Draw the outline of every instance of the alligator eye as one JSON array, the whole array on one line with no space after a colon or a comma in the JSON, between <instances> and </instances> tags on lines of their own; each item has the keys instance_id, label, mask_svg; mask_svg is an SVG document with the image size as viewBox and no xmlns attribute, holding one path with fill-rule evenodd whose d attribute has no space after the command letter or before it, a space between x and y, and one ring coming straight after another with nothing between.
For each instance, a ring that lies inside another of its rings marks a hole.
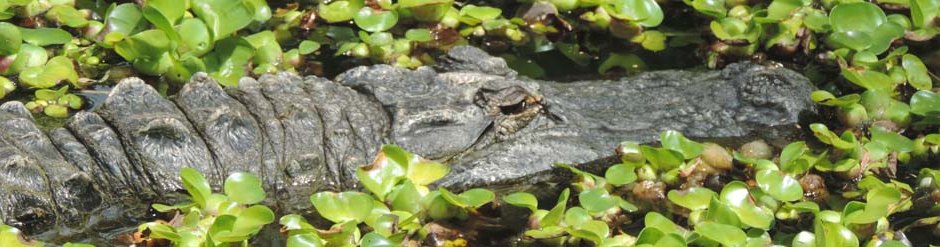
<instances>
[{"instance_id":1,"label":"alligator eye","mask_svg":"<svg viewBox=\"0 0 940 247\"><path fill-rule=\"evenodd\" d=\"M505 115L513 115L521 113L526 109L527 105L525 99L514 104L506 105L499 106L501 113Z\"/></svg>"}]
</instances>

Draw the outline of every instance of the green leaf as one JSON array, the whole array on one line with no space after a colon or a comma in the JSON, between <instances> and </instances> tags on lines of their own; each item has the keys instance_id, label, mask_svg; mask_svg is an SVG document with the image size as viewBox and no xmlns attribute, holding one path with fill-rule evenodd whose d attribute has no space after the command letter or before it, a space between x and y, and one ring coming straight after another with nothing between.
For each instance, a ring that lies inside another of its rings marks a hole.
<instances>
[{"instance_id":1,"label":"green leaf","mask_svg":"<svg viewBox=\"0 0 940 247\"><path fill-rule=\"evenodd\" d=\"M700 234L704 237L717 242L725 246L734 246L743 245L747 239L747 235L744 231L737 227L719 223L711 222L704 222L695 226L695 232Z\"/></svg>"},{"instance_id":2,"label":"green leaf","mask_svg":"<svg viewBox=\"0 0 940 247\"><path fill-rule=\"evenodd\" d=\"M731 207L724 203L720 201L715 197L710 200L708 205L708 209L705 213L705 220L728 225L735 226L742 226L741 221L737 214Z\"/></svg>"},{"instance_id":3,"label":"green leaf","mask_svg":"<svg viewBox=\"0 0 940 247\"><path fill-rule=\"evenodd\" d=\"M681 236L684 235L685 230L661 214L655 211L651 211L645 215L644 220L645 225L647 229L655 229L665 234L677 234Z\"/></svg>"},{"instance_id":4,"label":"green leaf","mask_svg":"<svg viewBox=\"0 0 940 247\"><path fill-rule=\"evenodd\" d=\"M291 235L287 238L286 243L286 247L325 247L324 241L315 234L313 233L308 233L304 234L297 234Z\"/></svg>"},{"instance_id":5,"label":"green leaf","mask_svg":"<svg viewBox=\"0 0 940 247\"><path fill-rule=\"evenodd\" d=\"M667 198L672 202L680 206L693 210L699 210L708 208L708 206L712 198L717 198L718 194L710 189L703 187L693 187L685 190L670 190L667 195Z\"/></svg>"},{"instance_id":6,"label":"green leaf","mask_svg":"<svg viewBox=\"0 0 940 247\"><path fill-rule=\"evenodd\" d=\"M761 170L756 173L756 181L758 185L762 190L778 200L788 202L802 199L803 195L803 190L799 182L791 176L775 170Z\"/></svg>"},{"instance_id":7,"label":"green leaf","mask_svg":"<svg viewBox=\"0 0 940 247\"><path fill-rule=\"evenodd\" d=\"M921 90L928 90L932 89L933 85L932 81L929 75L926 67L920 59L916 56L910 54L906 54L902 56L902 67L904 68L908 83L915 88Z\"/></svg>"},{"instance_id":8,"label":"green leaf","mask_svg":"<svg viewBox=\"0 0 940 247\"><path fill-rule=\"evenodd\" d=\"M656 148L645 146L640 147L641 152L646 159L659 171L667 171L679 167L679 165L683 163L683 154L677 151L671 149L663 148Z\"/></svg>"},{"instance_id":9,"label":"green leaf","mask_svg":"<svg viewBox=\"0 0 940 247\"><path fill-rule=\"evenodd\" d=\"M248 41L240 37L232 37L216 42L214 50L205 57L205 64L211 76L222 84L229 87L238 85L238 81L247 73L245 69L254 54L254 49Z\"/></svg>"},{"instance_id":10,"label":"green leaf","mask_svg":"<svg viewBox=\"0 0 940 247\"><path fill-rule=\"evenodd\" d=\"M370 7L362 7L354 18L355 24L362 29L369 32L380 32L388 30L396 25L398 21L398 15L396 11L377 10Z\"/></svg>"},{"instance_id":11,"label":"green leaf","mask_svg":"<svg viewBox=\"0 0 940 247\"><path fill-rule=\"evenodd\" d=\"M924 28L936 26L936 24L934 24L934 20L937 16L938 12L940 9L940 2L933 0L912 0L909 1L911 13L911 19L912 23L915 28Z\"/></svg>"},{"instance_id":12,"label":"green leaf","mask_svg":"<svg viewBox=\"0 0 940 247\"><path fill-rule=\"evenodd\" d=\"M20 28L20 33L24 42L37 46L59 45L67 43L72 40L72 35L64 30L56 28L37 28L33 29L25 28Z\"/></svg>"},{"instance_id":13,"label":"green leaf","mask_svg":"<svg viewBox=\"0 0 940 247\"><path fill-rule=\"evenodd\" d=\"M432 34L430 30L425 28L417 28L415 29L410 29L406 32L405 37L409 40L417 42L428 42L433 40Z\"/></svg>"},{"instance_id":14,"label":"green leaf","mask_svg":"<svg viewBox=\"0 0 940 247\"><path fill-rule=\"evenodd\" d=\"M254 20L251 18L247 18L255 15L254 8L248 1L240 0L191 0L191 9L195 15L199 17L208 27L212 34L213 40L218 41L227 38L231 34L248 26Z\"/></svg>"},{"instance_id":15,"label":"green leaf","mask_svg":"<svg viewBox=\"0 0 940 247\"><path fill-rule=\"evenodd\" d=\"M76 10L74 6L66 5L55 5L45 14L46 18L53 20L58 23L65 26L76 28L85 27L89 22L82 13Z\"/></svg>"},{"instance_id":16,"label":"green leaf","mask_svg":"<svg viewBox=\"0 0 940 247\"><path fill-rule=\"evenodd\" d=\"M0 22L0 56L5 56L15 54L19 51L21 46L23 42L22 36L18 27L12 24L5 22Z\"/></svg>"},{"instance_id":17,"label":"green leaf","mask_svg":"<svg viewBox=\"0 0 940 247\"><path fill-rule=\"evenodd\" d=\"M560 195L557 203L540 221L540 227L546 228L544 227L558 226L561 222L563 218L564 213L568 199L570 191L566 188Z\"/></svg>"},{"instance_id":18,"label":"green leaf","mask_svg":"<svg viewBox=\"0 0 940 247\"><path fill-rule=\"evenodd\" d=\"M308 55L316 51L321 47L320 43L313 41L309 40L305 40L300 43L298 48L301 55Z\"/></svg>"},{"instance_id":19,"label":"green leaf","mask_svg":"<svg viewBox=\"0 0 940 247\"><path fill-rule=\"evenodd\" d=\"M624 163L620 164L617 164L607 169L605 173L605 179L611 184L617 186L628 184L633 182L638 178L635 171L636 167L636 164L630 163Z\"/></svg>"},{"instance_id":20,"label":"green leaf","mask_svg":"<svg viewBox=\"0 0 940 247\"><path fill-rule=\"evenodd\" d=\"M891 187L882 187L869 191L866 195L866 202L863 210L854 211L845 215L844 222L852 224L864 224L876 222L879 219L886 216L893 211L890 205L894 204L900 201L902 195L898 189Z\"/></svg>"},{"instance_id":21,"label":"green leaf","mask_svg":"<svg viewBox=\"0 0 940 247\"><path fill-rule=\"evenodd\" d=\"M618 206L618 200L614 197L610 195L606 188L602 187L597 187L582 191L579 195L579 201L582 207L589 212L594 213L598 213L603 212L611 208Z\"/></svg>"},{"instance_id":22,"label":"green leaf","mask_svg":"<svg viewBox=\"0 0 940 247\"><path fill-rule=\"evenodd\" d=\"M356 222L363 222L369 215L373 208L373 200L369 195L359 192L344 192L340 193L328 192L319 192L310 197L310 199L319 214L325 218L335 223Z\"/></svg>"},{"instance_id":23,"label":"green leaf","mask_svg":"<svg viewBox=\"0 0 940 247\"><path fill-rule=\"evenodd\" d=\"M69 116L68 113L68 108L64 106L60 105L50 105L43 108L43 113L48 116L55 118L66 118Z\"/></svg>"},{"instance_id":24,"label":"green leaf","mask_svg":"<svg viewBox=\"0 0 940 247\"><path fill-rule=\"evenodd\" d=\"M74 82L78 80L78 75L74 68L72 60L64 56L60 56L50 59L45 66L39 67L30 67L20 72L19 76L20 82L25 88L36 89L50 88L58 84L64 80Z\"/></svg>"},{"instance_id":25,"label":"green leaf","mask_svg":"<svg viewBox=\"0 0 940 247\"><path fill-rule=\"evenodd\" d=\"M588 211L583 208L579 207L572 207L565 212L564 217L564 223L569 226L573 226L576 227L581 225L594 219L592 217L588 212Z\"/></svg>"},{"instance_id":26,"label":"green leaf","mask_svg":"<svg viewBox=\"0 0 940 247\"><path fill-rule=\"evenodd\" d=\"M414 214L418 213L421 209L420 200L422 196L414 184L410 181L407 180L394 188L388 195L388 201L390 202L392 210L405 211Z\"/></svg>"},{"instance_id":27,"label":"green leaf","mask_svg":"<svg viewBox=\"0 0 940 247\"><path fill-rule=\"evenodd\" d=\"M329 23L334 23L352 20L363 7L364 5L363 0L337 0L339 1L323 2L318 5L317 13L325 20Z\"/></svg>"},{"instance_id":28,"label":"green leaf","mask_svg":"<svg viewBox=\"0 0 940 247\"><path fill-rule=\"evenodd\" d=\"M251 173L238 172L229 176L224 183L224 190L229 199L242 204L255 204L264 200L266 196L261 183L261 179Z\"/></svg>"},{"instance_id":29,"label":"green leaf","mask_svg":"<svg viewBox=\"0 0 940 247\"><path fill-rule=\"evenodd\" d=\"M612 69L616 67L624 70L628 72L638 72L644 70L646 66L642 59L634 54L628 54L612 53L598 68L598 73L603 74Z\"/></svg>"},{"instance_id":30,"label":"green leaf","mask_svg":"<svg viewBox=\"0 0 940 247\"><path fill-rule=\"evenodd\" d=\"M529 209L533 213L538 210L538 203L537 198L533 195L529 193L523 192L516 192L502 197L503 200L509 204L518 207L524 207Z\"/></svg>"},{"instance_id":31,"label":"green leaf","mask_svg":"<svg viewBox=\"0 0 940 247\"><path fill-rule=\"evenodd\" d=\"M880 128L875 127L869 129L871 133L871 141L877 143L881 144L890 149L895 151L902 152L909 152L913 151L914 143L913 141L895 132L891 131L887 131Z\"/></svg>"},{"instance_id":32,"label":"green leaf","mask_svg":"<svg viewBox=\"0 0 940 247\"><path fill-rule=\"evenodd\" d=\"M146 25L146 21L137 5L133 3L125 3L116 6L116 7L109 11L105 18L106 29L111 33L120 33L125 36L129 36L135 34L143 29Z\"/></svg>"},{"instance_id":33,"label":"green leaf","mask_svg":"<svg viewBox=\"0 0 940 247\"><path fill-rule=\"evenodd\" d=\"M695 142L684 137L680 132L672 130L661 132L660 139L663 147L680 152L684 157L686 159L691 159L697 157L701 154L704 149L704 145L700 143Z\"/></svg>"},{"instance_id":34,"label":"green leaf","mask_svg":"<svg viewBox=\"0 0 940 247\"><path fill-rule=\"evenodd\" d=\"M372 163L368 166L359 167L357 170L357 176L364 187L374 194L379 198L384 198L391 190L403 177L406 173L405 167L409 162L411 154L396 146L388 145L382 147L382 150Z\"/></svg>"},{"instance_id":35,"label":"green leaf","mask_svg":"<svg viewBox=\"0 0 940 247\"><path fill-rule=\"evenodd\" d=\"M474 18L479 21L483 21L496 19L501 16L502 10L498 8L483 6L478 6L471 4L464 6L460 9L459 14L462 16L468 16Z\"/></svg>"},{"instance_id":36,"label":"green leaf","mask_svg":"<svg viewBox=\"0 0 940 247\"><path fill-rule=\"evenodd\" d=\"M154 9L160 12L166 19L170 24L176 23L180 19L184 16L187 10L187 4L181 4L180 2L173 0L149 0L145 2L146 6Z\"/></svg>"},{"instance_id":37,"label":"green leaf","mask_svg":"<svg viewBox=\"0 0 940 247\"><path fill-rule=\"evenodd\" d=\"M399 246L387 238L375 232L371 232L363 236L359 246L366 247L392 247Z\"/></svg>"},{"instance_id":38,"label":"green leaf","mask_svg":"<svg viewBox=\"0 0 940 247\"><path fill-rule=\"evenodd\" d=\"M838 222L833 222L822 220L817 216L814 226L815 237L816 241L815 246L826 247L830 246L851 247L859 247L858 237L850 230Z\"/></svg>"},{"instance_id":39,"label":"green leaf","mask_svg":"<svg viewBox=\"0 0 940 247\"><path fill-rule=\"evenodd\" d=\"M124 58L134 64L134 68L138 69L142 73L150 75L161 75L167 71L172 65L168 52L171 47L171 42L166 33L161 30L155 29L144 31L123 40L115 45L115 51Z\"/></svg>"},{"instance_id":40,"label":"green leaf","mask_svg":"<svg viewBox=\"0 0 940 247\"><path fill-rule=\"evenodd\" d=\"M447 175L450 171L450 167L446 165L437 162L424 160L423 160L415 155L413 159L421 160L416 162L408 162L406 177L417 185L425 186L437 181Z\"/></svg>"},{"instance_id":41,"label":"green leaf","mask_svg":"<svg viewBox=\"0 0 940 247\"><path fill-rule=\"evenodd\" d=\"M201 208L205 208L207 204L207 201L211 192L210 186L203 175L198 170L188 167L183 167L180 171L180 176L183 182L184 187L190 195L192 200Z\"/></svg>"},{"instance_id":42,"label":"green leaf","mask_svg":"<svg viewBox=\"0 0 940 247\"><path fill-rule=\"evenodd\" d=\"M625 19L635 22L644 27L654 27L659 25L662 21L664 17L662 10L656 1L652 0L613 0L610 1L614 11L610 12L611 16L621 19Z\"/></svg>"},{"instance_id":43,"label":"green leaf","mask_svg":"<svg viewBox=\"0 0 940 247\"><path fill-rule=\"evenodd\" d=\"M242 236L246 239L250 238L250 236L255 234L262 229L262 227L275 221L275 213L269 208L263 205L255 205L246 209L239 214L233 226L233 233Z\"/></svg>"},{"instance_id":44,"label":"green leaf","mask_svg":"<svg viewBox=\"0 0 940 247\"><path fill-rule=\"evenodd\" d=\"M772 224L774 219L773 212L766 208L758 206L752 198L746 184L740 181L733 181L725 186L721 192L719 197L721 202L725 203L733 209L740 217L742 223L752 227L768 230Z\"/></svg>"},{"instance_id":45,"label":"green leaf","mask_svg":"<svg viewBox=\"0 0 940 247\"><path fill-rule=\"evenodd\" d=\"M940 115L940 98L937 94L930 91L922 90L915 93L910 99L911 113L922 116L935 116Z\"/></svg>"},{"instance_id":46,"label":"green leaf","mask_svg":"<svg viewBox=\"0 0 940 247\"><path fill-rule=\"evenodd\" d=\"M478 208L494 200L496 195L491 191L485 189L479 188L472 189L464 192L459 195L455 195L443 187L438 189L441 193L442 197L450 203L455 206L463 208Z\"/></svg>"},{"instance_id":47,"label":"green leaf","mask_svg":"<svg viewBox=\"0 0 940 247\"><path fill-rule=\"evenodd\" d=\"M181 38L181 43L177 50L180 54L189 54L193 56L202 56L211 51L214 46L212 35L204 22L199 19L191 18L186 18L179 25L175 27L176 32L186 36Z\"/></svg>"},{"instance_id":48,"label":"green leaf","mask_svg":"<svg viewBox=\"0 0 940 247\"><path fill-rule=\"evenodd\" d=\"M569 230L569 233L574 236L577 237L590 240L596 244L600 244L605 239L609 237L610 233L609 227L606 222L601 221L597 220L592 220L580 225L574 225L575 229Z\"/></svg>"},{"instance_id":49,"label":"green leaf","mask_svg":"<svg viewBox=\"0 0 940 247\"><path fill-rule=\"evenodd\" d=\"M806 231L802 231L796 235L793 239L791 245L793 247L815 247L816 242L816 238L814 234L811 232Z\"/></svg>"}]
</instances>

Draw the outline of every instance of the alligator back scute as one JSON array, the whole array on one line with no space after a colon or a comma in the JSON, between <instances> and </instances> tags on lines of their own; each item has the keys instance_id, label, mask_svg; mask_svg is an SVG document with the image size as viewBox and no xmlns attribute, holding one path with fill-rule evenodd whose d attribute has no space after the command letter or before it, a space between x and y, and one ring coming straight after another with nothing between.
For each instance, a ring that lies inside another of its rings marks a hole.
<instances>
[{"instance_id":1,"label":"alligator back scute","mask_svg":"<svg viewBox=\"0 0 940 247\"><path fill-rule=\"evenodd\" d=\"M184 167L191 167L203 173L212 187L217 189L221 188L221 169L212 157L202 138L175 104L166 99L150 86L135 77L123 80L114 88L105 102L97 111L103 119L112 125L120 136L129 159L145 177L149 177L155 191L161 195L166 195L183 189L178 180L179 170Z\"/></svg>"}]
</instances>

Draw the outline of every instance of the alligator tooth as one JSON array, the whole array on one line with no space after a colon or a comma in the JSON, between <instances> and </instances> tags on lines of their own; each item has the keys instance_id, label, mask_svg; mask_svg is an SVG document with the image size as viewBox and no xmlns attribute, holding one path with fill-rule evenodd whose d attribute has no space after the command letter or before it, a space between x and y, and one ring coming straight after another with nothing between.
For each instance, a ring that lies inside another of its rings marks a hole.
<instances>
[{"instance_id":1,"label":"alligator tooth","mask_svg":"<svg viewBox=\"0 0 940 247\"><path fill-rule=\"evenodd\" d=\"M137 78L124 79L114 88L105 102L97 111L103 119L113 126L120 137L129 159L136 169L149 178L154 190L161 196L178 196L175 192L183 189L179 180L179 170L184 167L191 167L203 173L213 189L217 191L221 188L222 178L218 164L212 157L202 138L177 106L160 95L153 88Z\"/></svg>"},{"instance_id":2,"label":"alligator tooth","mask_svg":"<svg viewBox=\"0 0 940 247\"><path fill-rule=\"evenodd\" d=\"M249 172L266 178L265 170L262 164L262 149L263 139L261 128L245 107L241 103L227 95L215 80L210 79L206 73L197 73L180 91L175 99L176 103L185 114L202 137L222 169L218 171L224 176L236 172Z\"/></svg>"}]
</instances>

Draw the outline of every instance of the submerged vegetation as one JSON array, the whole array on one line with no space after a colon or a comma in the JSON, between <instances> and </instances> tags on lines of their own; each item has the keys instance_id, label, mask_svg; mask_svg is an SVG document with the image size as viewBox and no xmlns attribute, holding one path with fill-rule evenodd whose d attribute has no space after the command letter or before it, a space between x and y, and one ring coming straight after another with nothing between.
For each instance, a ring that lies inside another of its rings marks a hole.
<instances>
[{"instance_id":1,"label":"submerged vegetation","mask_svg":"<svg viewBox=\"0 0 940 247\"><path fill-rule=\"evenodd\" d=\"M663 132L659 146L626 142L616 149L622 160L599 175L582 171L575 165L557 164L578 176L552 199L523 192L500 194L481 188L456 193L431 185L449 172L449 166L419 157L393 145L384 146L374 162L356 172L364 191L320 192L309 198L318 215L285 215L278 221L289 246L478 246L482 245L653 246L905 246L940 243L940 168L937 164L940 147L940 97L932 70L939 70L936 35L940 34L940 0L817 1L799 0L740 1L698 0L675 1L633 0L467 1L439 0L346 0L269 3L263 0L217 0L109 2L88 0L0 0L0 98L32 94L26 107L36 113L63 119L86 104L76 91L135 75L148 77L164 92L172 91L196 72L206 72L226 86L236 86L240 77L282 71L326 76L358 64L385 63L411 68L434 64L435 55L459 44L474 44L502 57L524 76L551 78L572 73L632 72L665 66L656 64L663 56L697 54L702 64L712 68L740 60L773 61L804 72L820 89L810 95L828 119L808 126L814 137L776 149L758 140L736 148L692 141L675 132ZM238 172L225 181L224 194L213 193L201 174L184 168L180 175L191 202L171 206L154 204L154 208L174 217L140 225L137 242L186 246L244 246L276 217L272 210L260 204L266 196L256 176ZM0 225L0 246L42 246L39 242L26 240L15 228ZM526 216L516 221L502 221L520 213Z\"/></svg>"}]
</instances>

